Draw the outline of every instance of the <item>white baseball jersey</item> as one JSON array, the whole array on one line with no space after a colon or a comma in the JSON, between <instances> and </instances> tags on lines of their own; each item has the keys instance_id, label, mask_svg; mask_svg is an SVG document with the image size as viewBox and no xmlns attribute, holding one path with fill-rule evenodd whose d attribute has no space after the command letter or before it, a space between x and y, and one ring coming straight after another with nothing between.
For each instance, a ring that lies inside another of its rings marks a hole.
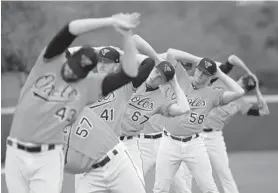
<instances>
[{"instance_id":1,"label":"white baseball jersey","mask_svg":"<svg viewBox=\"0 0 278 193\"><path fill-rule=\"evenodd\" d=\"M169 105L173 102L167 100L163 94L160 89L153 90L149 91L144 83L143 85L138 88L137 92L132 95L126 107L126 111L124 113L123 120L121 125L122 131L122 135L128 136L132 136L138 134L144 127L144 123L148 121L150 117L154 115L155 114L161 114L165 116L169 115L168 114L168 110L167 112Z\"/></svg>"},{"instance_id":2,"label":"white baseball jersey","mask_svg":"<svg viewBox=\"0 0 278 193\"><path fill-rule=\"evenodd\" d=\"M64 142L63 131L61 130L74 121L76 117L86 104L93 102L99 99L101 95L101 86L104 76L94 74L83 80L73 83L68 83L63 80L61 76L61 71L62 65L67 61L64 54L59 55L47 62L44 61L43 56L45 50L43 50L36 62L20 94L19 103L16 108L10 133L10 136L24 142L27 142L41 144L60 144ZM88 84L90 87L88 90Z\"/></svg>"},{"instance_id":3,"label":"white baseball jersey","mask_svg":"<svg viewBox=\"0 0 278 193\"><path fill-rule=\"evenodd\" d=\"M217 107L212 109L209 113L204 123L204 127L207 128L211 128L215 130L222 130L224 127L231 119L234 115L240 112L244 113L245 112L253 105L245 101L243 97L240 98L230 103L229 104Z\"/></svg>"},{"instance_id":4,"label":"white baseball jersey","mask_svg":"<svg viewBox=\"0 0 278 193\"><path fill-rule=\"evenodd\" d=\"M184 68L179 68L179 71L183 71L184 73L179 75L178 81L182 89L185 93L189 103L191 110L187 113L177 117L172 117L167 119L166 124L166 128L171 134L179 136L190 136L194 134L202 132L203 128L203 124L206 117L209 111L213 108L221 105L222 98L223 94L223 90L212 88L214 87L204 87L196 90L192 84L192 79L188 75ZM164 88L166 97L170 97L173 100L175 100L175 96L170 86Z\"/></svg>"}]
</instances>

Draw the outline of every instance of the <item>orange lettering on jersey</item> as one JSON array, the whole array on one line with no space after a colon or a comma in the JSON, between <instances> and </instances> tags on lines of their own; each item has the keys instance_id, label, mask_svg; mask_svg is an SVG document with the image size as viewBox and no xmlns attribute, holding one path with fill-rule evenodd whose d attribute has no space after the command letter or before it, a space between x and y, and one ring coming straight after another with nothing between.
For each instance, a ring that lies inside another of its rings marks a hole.
<instances>
[{"instance_id":1,"label":"orange lettering on jersey","mask_svg":"<svg viewBox=\"0 0 278 193\"><path fill-rule=\"evenodd\" d=\"M133 97L130 100L131 104L130 102L129 104L138 109L144 110L147 111L152 111L153 109L154 103L149 101L151 99L146 97L145 97L141 95L137 95Z\"/></svg>"},{"instance_id":2,"label":"orange lettering on jersey","mask_svg":"<svg viewBox=\"0 0 278 193\"><path fill-rule=\"evenodd\" d=\"M46 101L58 102L62 102L69 101L76 98L78 96L78 92L77 91L74 87L69 84L65 82L61 82L62 84L57 85L56 78L55 80L55 75L49 74L41 76L37 79L33 87L33 92L35 96L40 98Z\"/></svg>"},{"instance_id":3,"label":"orange lettering on jersey","mask_svg":"<svg viewBox=\"0 0 278 193\"><path fill-rule=\"evenodd\" d=\"M109 93L107 96L106 96L100 99L96 102L91 105L90 108L93 108L101 106L116 100L116 96L114 92Z\"/></svg>"}]
</instances>

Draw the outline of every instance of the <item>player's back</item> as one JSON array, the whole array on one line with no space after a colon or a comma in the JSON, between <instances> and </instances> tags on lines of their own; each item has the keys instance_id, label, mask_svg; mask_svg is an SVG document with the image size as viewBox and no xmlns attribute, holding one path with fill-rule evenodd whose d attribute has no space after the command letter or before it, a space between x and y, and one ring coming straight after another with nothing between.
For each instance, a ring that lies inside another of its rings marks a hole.
<instances>
[{"instance_id":1,"label":"player's back","mask_svg":"<svg viewBox=\"0 0 278 193\"><path fill-rule=\"evenodd\" d=\"M100 117L87 106L81 111L81 112L74 123L71 128L68 141L68 145L72 148L91 158L92 160L96 161L102 157L117 144L119 143L118 138L115 133L111 128L106 122L99 118Z\"/></svg>"},{"instance_id":2,"label":"player's back","mask_svg":"<svg viewBox=\"0 0 278 193\"><path fill-rule=\"evenodd\" d=\"M36 143L40 144L45 143L52 143L56 144L63 143L63 134L62 129L73 121L76 115L86 103L88 95L85 87L81 85L82 81L75 84L70 84L64 81L60 75L62 66L66 61L64 54L59 55L47 62L44 61L43 57L44 51L42 51L35 64L21 92L18 104L16 108L10 133L10 136L24 142Z\"/></svg>"}]
</instances>

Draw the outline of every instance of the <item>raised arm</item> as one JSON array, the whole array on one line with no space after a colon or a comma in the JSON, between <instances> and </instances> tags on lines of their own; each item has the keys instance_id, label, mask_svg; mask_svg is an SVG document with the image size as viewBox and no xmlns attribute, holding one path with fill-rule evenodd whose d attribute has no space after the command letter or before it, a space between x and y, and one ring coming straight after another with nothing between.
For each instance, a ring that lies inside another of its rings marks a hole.
<instances>
[{"instance_id":1,"label":"raised arm","mask_svg":"<svg viewBox=\"0 0 278 193\"><path fill-rule=\"evenodd\" d=\"M174 90L176 97L176 103L171 104L168 109L168 116L178 116L187 113L190 109L190 107L187 98L185 94L181 88L177 81L176 74L173 79L172 81L171 79L171 84Z\"/></svg>"},{"instance_id":2,"label":"raised arm","mask_svg":"<svg viewBox=\"0 0 278 193\"><path fill-rule=\"evenodd\" d=\"M255 78L256 84L256 90L257 104L254 104L246 113L247 116L265 116L270 114L270 112L267 103L263 97L260 91L259 87L259 83L257 78L254 74L253 77Z\"/></svg>"},{"instance_id":3,"label":"raised arm","mask_svg":"<svg viewBox=\"0 0 278 193\"><path fill-rule=\"evenodd\" d=\"M171 48L170 47L167 51L167 53L169 53L174 56L175 60L185 62L190 62L196 65L199 63L202 58L191 54L183 51Z\"/></svg>"},{"instance_id":4,"label":"raised arm","mask_svg":"<svg viewBox=\"0 0 278 193\"><path fill-rule=\"evenodd\" d=\"M119 14L111 17L103 18L94 18L74 20L70 22L61 29L54 37L50 42L47 47L43 57L46 61L51 59L52 58L61 54L65 51L74 40L77 37L85 33L93 31L97 29L106 27L111 26L119 26L123 28L134 28L139 23L134 18L138 17L138 14L134 13L132 17L129 17L130 15Z\"/></svg>"},{"instance_id":5,"label":"raised arm","mask_svg":"<svg viewBox=\"0 0 278 193\"><path fill-rule=\"evenodd\" d=\"M223 94L221 103L224 105L224 104L228 104L228 103L233 101L243 96L245 92L244 91L240 85L231 78L224 73L217 67L216 77L218 78L225 84L229 91L225 91Z\"/></svg>"},{"instance_id":6,"label":"raised arm","mask_svg":"<svg viewBox=\"0 0 278 193\"><path fill-rule=\"evenodd\" d=\"M134 43L131 30L127 31L129 32L123 33L124 37L124 44L123 49L124 53L123 57L122 68L119 72L115 73L108 74L104 79L102 85L102 95L105 96L111 92L117 89L131 81L132 81L132 79L136 77L138 73L138 67L136 61L137 50Z\"/></svg>"}]
</instances>

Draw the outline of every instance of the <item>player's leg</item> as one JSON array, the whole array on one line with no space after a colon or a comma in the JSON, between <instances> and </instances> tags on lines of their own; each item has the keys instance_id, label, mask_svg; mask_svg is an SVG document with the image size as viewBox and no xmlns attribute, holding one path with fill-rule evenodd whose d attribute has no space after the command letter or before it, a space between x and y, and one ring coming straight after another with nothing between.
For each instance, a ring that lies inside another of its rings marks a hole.
<instances>
[{"instance_id":1,"label":"player's leg","mask_svg":"<svg viewBox=\"0 0 278 193\"><path fill-rule=\"evenodd\" d=\"M129 140L124 140L123 142L125 146L126 147L128 152L131 157L137 168L142 174L143 175L144 175L143 172L143 164L140 150L139 149L139 142L137 137L134 138Z\"/></svg>"},{"instance_id":2,"label":"player's leg","mask_svg":"<svg viewBox=\"0 0 278 193\"><path fill-rule=\"evenodd\" d=\"M115 193L146 193L143 175L138 170L135 164L131 158L130 153L125 150L119 150L119 154L112 159L111 162L106 165L105 168L107 179L109 183L108 185L110 192Z\"/></svg>"},{"instance_id":3,"label":"player's leg","mask_svg":"<svg viewBox=\"0 0 278 193\"><path fill-rule=\"evenodd\" d=\"M172 180L178 169L181 163L181 150L180 152L181 147L178 141L173 141L175 140L170 139L170 137L163 136L161 140L160 145L158 151L156 165L155 182L153 192L156 193L169 193L170 185L171 187Z\"/></svg>"},{"instance_id":4,"label":"player's leg","mask_svg":"<svg viewBox=\"0 0 278 193\"><path fill-rule=\"evenodd\" d=\"M58 146L56 146L54 150L39 153L35 155L34 163L37 163L36 170L30 178L30 192L33 193L50 193L48 192L56 193L60 193L62 186L64 170L64 156L62 148L62 145Z\"/></svg>"},{"instance_id":5,"label":"player's leg","mask_svg":"<svg viewBox=\"0 0 278 193\"><path fill-rule=\"evenodd\" d=\"M159 139L147 139L139 138L139 149L141 154L142 160L143 172L144 178L146 177L151 169L154 168L156 160L157 154L157 150L159 143Z\"/></svg>"},{"instance_id":6,"label":"player's leg","mask_svg":"<svg viewBox=\"0 0 278 193\"><path fill-rule=\"evenodd\" d=\"M186 162L182 162L179 169L174 177L173 181L171 185L170 192L177 193L191 193L192 185L192 177L191 173L185 163Z\"/></svg>"},{"instance_id":7,"label":"player's leg","mask_svg":"<svg viewBox=\"0 0 278 193\"><path fill-rule=\"evenodd\" d=\"M198 137L188 142L186 146L185 146L184 159L185 162L192 174L192 175L196 181L197 184L200 188L203 193L208 193L206 192L215 193L219 193L219 192L213 178L212 174L212 170L208 154L204 143L202 138Z\"/></svg>"},{"instance_id":8,"label":"player's leg","mask_svg":"<svg viewBox=\"0 0 278 193\"><path fill-rule=\"evenodd\" d=\"M27 175L28 173L28 169L26 163L29 160L24 159L26 152L21 151L7 145L6 157L5 164L5 176L7 187L9 193L20 193L18 192L25 193L29 193L29 187Z\"/></svg>"},{"instance_id":9,"label":"player's leg","mask_svg":"<svg viewBox=\"0 0 278 193\"><path fill-rule=\"evenodd\" d=\"M218 132L207 133L206 136L204 143L205 142L210 159L211 165L212 165L212 169L216 172L219 178L225 193L238 193L238 190L229 166L229 161L226 149L226 147L222 133L222 131L218 131Z\"/></svg>"},{"instance_id":10,"label":"player's leg","mask_svg":"<svg viewBox=\"0 0 278 193\"><path fill-rule=\"evenodd\" d=\"M81 176L78 176L81 178L76 179L75 193L98 193L96 192L102 193L109 192L107 185L106 177L104 168L96 168L98 169L93 169L89 172L86 173Z\"/></svg>"}]
</instances>

